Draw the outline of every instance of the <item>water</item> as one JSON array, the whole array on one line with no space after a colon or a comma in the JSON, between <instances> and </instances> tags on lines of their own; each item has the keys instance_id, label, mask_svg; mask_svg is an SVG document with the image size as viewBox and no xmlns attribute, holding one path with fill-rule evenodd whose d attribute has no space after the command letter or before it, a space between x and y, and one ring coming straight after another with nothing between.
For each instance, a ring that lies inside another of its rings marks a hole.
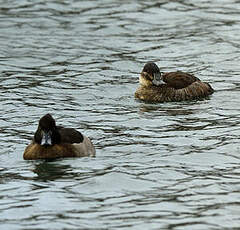
<instances>
[{"instance_id":1,"label":"water","mask_svg":"<svg viewBox=\"0 0 240 230\"><path fill-rule=\"evenodd\" d=\"M210 1L205 0L197 1L124 1L120 0L84 1L70 0L34 1L0 0L0 148L0 229L175 229L239 229L240 225L240 183L240 153L239 144L240 126L239 91L240 23L239 16L240 2L232 0ZM133 96L138 84L138 76L146 61L156 61L163 71L179 70L192 72L201 79L210 83L216 91L208 100L189 102L157 104L149 104L136 101ZM96 147L96 158L60 159L53 161L24 161L22 157L24 149L31 139L36 128L39 118L46 113L51 113L56 119L58 124L76 128L91 138Z\"/></svg>"}]
</instances>

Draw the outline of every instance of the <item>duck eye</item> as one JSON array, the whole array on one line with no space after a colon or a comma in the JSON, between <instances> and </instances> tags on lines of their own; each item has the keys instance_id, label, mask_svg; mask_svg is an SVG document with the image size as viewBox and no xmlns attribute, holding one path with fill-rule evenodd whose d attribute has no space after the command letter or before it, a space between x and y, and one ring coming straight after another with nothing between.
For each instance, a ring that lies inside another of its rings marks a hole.
<instances>
[{"instance_id":1,"label":"duck eye","mask_svg":"<svg viewBox=\"0 0 240 230\"><path fill-rule=\"evenodd\" d=\"M154 74L149 74L149 77L152 81L154 78Z\"/></svg>"},{"instance_id":2,"label":"duck eye","mask_svg":"<svg viewBox=\"0 0 240 230\"><path fill-rule=\"evenodd\" d=\"M146 79L150 80L151 82L154 78L153 74L147 73L145 75Z\"/></svg>"}]
</instances>

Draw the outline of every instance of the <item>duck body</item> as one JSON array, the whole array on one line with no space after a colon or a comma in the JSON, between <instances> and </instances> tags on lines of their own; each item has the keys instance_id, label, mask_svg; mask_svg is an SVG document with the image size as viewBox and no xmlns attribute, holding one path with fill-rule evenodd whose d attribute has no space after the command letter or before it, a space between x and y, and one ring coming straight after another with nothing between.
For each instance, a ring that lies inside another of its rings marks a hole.
<instances>
[{"instance_id":1,"label":"duck body","mask_svg":"<svg viewBox=\"0 0 240 230\"><path fill-rule=\"evenodd\" d=\"M66 157L74 157L91 156L95 156L95 149L89 138L83 135L75 129L71 128L65 128L60 126L56 126L55 121L50 114L47 114L41 118L39 122L38 128L34 135L33 141L27 146L22 157L26 160L43 159L52 159Z\"/></svg>"},{"instance_id":2,"label":"duck body","mask_svg":"<svg viewBox=\"0 0 240 230\"><path fill-rule=\"evenodd\" d=\"M214 91L209 83L203 82L198 78L191 74L179 71L175 72L164 73L160 73L159 69L155 63L149 62L144 67L139 79L140 85L135 93L135 98L145 101L150 102L173 102L189 100L194 100L198 99L205 98L213 93Z\"/></svg>"}]
</instances>

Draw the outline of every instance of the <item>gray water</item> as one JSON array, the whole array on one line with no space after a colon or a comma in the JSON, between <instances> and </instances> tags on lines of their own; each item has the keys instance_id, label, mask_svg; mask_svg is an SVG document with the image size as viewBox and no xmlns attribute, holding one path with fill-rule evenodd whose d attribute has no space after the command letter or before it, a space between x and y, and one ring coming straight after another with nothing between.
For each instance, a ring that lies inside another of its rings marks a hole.
<instances>
[{"instance_id":1,"label":"gray water","mask_svg":"<svg viewBox=\"0 0 240 230\"><path fill-rule=\"evenodd\" d=\"M0 229L43 229L172 229L176 230L215 229L240 229L240 157L239 140L240 130L239 81L240 65L240 2L236 0L214 1L202 0L198 1L106 0L97 1L57 0L0 0L0 184ZM150 104L136 101L133 96L138 84L138 77L146 61L155 61L163 71L181 70L191 72L201 79L210 83L216 91L208 100L176 103ZM52 161L24 161L22 157L24 149L30 141L37 127L38 119L46 113L51 113L60 125L73 127L90 137L96 147L96 158L59 159Z\"/></svg>"}]
</instances>

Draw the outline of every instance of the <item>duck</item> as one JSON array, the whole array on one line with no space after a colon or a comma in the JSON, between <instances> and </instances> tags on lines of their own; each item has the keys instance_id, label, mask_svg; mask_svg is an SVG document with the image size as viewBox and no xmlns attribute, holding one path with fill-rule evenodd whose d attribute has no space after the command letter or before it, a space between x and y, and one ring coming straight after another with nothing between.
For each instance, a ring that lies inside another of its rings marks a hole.
<instances>
[{"instance_id":1,"label":"duck","mask_svg":"<svg viewBox=\"0 0 240 230\"><path fill-rule=\"evenodd\" d=\"M31 142L25 149L23 155L24 160L49 159L61 158L66 157L72 157L95 156L96 152L91 140L80 132L73 128L65 128L62 126L56 126L56 122L52 116L53 115L49 114L49 113L40 118L37 129Z\"/></svg>"},{"instance_id":2,"label":"duck","mask_svg":"<svg viewBox=\"0 0 240 230\"><path fill-rule=\"evenodd\" d=\"M175 102L192 100L196 100L205 98L214 93L214 91L210 84L206 82L203 82L192 74L185 72L178 71L174 72L162 73L157 65L153 62L147 62L144 66L139 78L139 82L140 84L135 93L135 98L147 102L159 103L168 102Z\"/></svg>"}]
</instances>

